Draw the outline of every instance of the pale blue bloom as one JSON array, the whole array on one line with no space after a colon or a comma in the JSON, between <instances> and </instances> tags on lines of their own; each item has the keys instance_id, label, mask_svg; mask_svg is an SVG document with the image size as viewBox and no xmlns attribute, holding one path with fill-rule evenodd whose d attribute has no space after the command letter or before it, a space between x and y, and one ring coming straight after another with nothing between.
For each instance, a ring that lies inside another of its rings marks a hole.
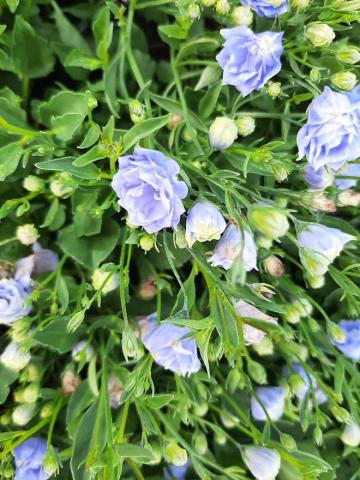
<instances>
[{"instance_id":1,"label":"pale blue bloom","mask_svg":"<svg viewBox=\"0 0 360 480\"><path fill-rule=\"evenodd\" d=\"M280 71L281 67L280 57L283 51L282 40L283 32L277 33L268 31L260 33L255 33L248 28L242 26L228 29L222 29L220 32L225 40L223 48L216 58L220 66L223 70L223 79L222 83L225 85L233 85L245 96L256 90L260 90L266 82Z\"/></svg>"},{"instance_id":2,"label":"pale blue bloom","mask_svg":"<svg viewBox=\"0 0 360 480\"><path fill-rule=\"evenodd\" d=\"M345 336L344 342L337 342L332 339L332 343L347 357L352 359L356 361L360 361L360 319L356 320L342 320L338 323L338 327L341 329Z\"/></svg>"},{"instance_id":3,"label":"pale blue bloom","mask_svg":"<svg viewBox=\"0 0 360 480\"><path fill-rule=\"evenodd\" d=\"M243 262L245 271L250 271L256 267L257 256L256 247L252 234L247 230L241 231L239 227L232 224L230 224L226 229L216 246L213 253L208 260L212 266L221 266L227 270L231 267L235 260L240 256Z\"/></svg>"},{"instance_id":4,"label":"pale blue bloom","mask_svg":"<svg viewBox=\"0 0 360 480\"><path fill-rule=\"evenodd\" d=\"M190 375L200 370L201 366L197 353L197 346L195 340L189 337L190 331L186 328L164 323L156 325L156 315L152 314L140 322L142 342L157 364L182 376Z\"/></svg>"},{"instance_id":5,"label":"pale blue bloom","mask_svg":"<svg viewBox=\"0 0 360 480\"><path fill-rule=\"evenodd\" d=\"M287 12L287 5L286 0L279 1L280 3L276 0L272 2L271 0L268 1L264 0L240 0L241 4L249 7L255 11L259 16L264 17L272 18Z\"/></svg>"},{"instance_id":6,"label":"pale blue bloom","mask_svg":"<svg viewBox=\"0 0 360 480\"><path fill-rule=\"evenodd\" d=\"M307 164L304 169L304 180L307 182L311 189L317 190L321 190L326 188L332 184L335 175L324 167L322 167L317 170L314 169L311 165Z\"/></svg>"},{"instance_id":7,"label":"pale blue bloom","mask_svg":"<svg viewBox=\"0 0 360 480\"><path fill-rule=\"evenodd\" d=\"M296 392L296 395L299 400L303 399L311 387L313 388L315 395L316 400L319 405L327 401L327 397L325 393L319 388L315 379L313 375L306 372L303 368L299 363L294 363L293 366L294 371L301 377L303 381L303 385L298 388ZM309 393L310 397L311 399L311 395Z\"/></svg>"},{"instance_id":8,"label":"pale blue bloom","mask_svg":"<svg viewBox=\"0 0 360 480\"><path fill-rule=\"evenodd\" d=\"M179 466L171 465L173 464L168 464L166 468L164 468L164 480L183 480L186 478L186 474L189 466L189 460L185 465Z\"/></svg>"},{"instance_id":9,"label":"pale blue bloom","mask_svg":"<svg viewBox=\"0 0 360 480\"><path fill-rule=\"evenodd\" d=\"M262 446L252 445L243 447L242 451L242 455L244 462L256 480L275 480L279 472L281 464L281 458L279 454L276 450L267 448Z\"/></svg>"},{"instance_id":10,"label":"pale blue bloom","mask_svg":"<svg viewBox=\"0 0 360 480\"><path fill-rule=\"evenodd\" d=\"M51 272L55 269L59 261L58 255L50 249L43 249L39 243L35 243L32 248L34 253L19 260L16 264L16 269L14 278L21 281L24 284L31 285L32 279L37 277L43 273Z\"/></svg>"},{"instance_id":11,"label":"pale blue bloom","mask_svg":"<svg viewBox=\"0 0 360 480\"><path fill-rule=\"evenodd\" d=\"M15 480L45 480L51 477L46 473L42 467L42 462L46 451L47 445L45 440L39 437L31 437L16 447L14 449L15 463L16 467Z\"/></svg>"},{"instance_id":12,"label":"pale blue bloom","mask_svg":"<svg viewBox=\"0 0 360 480\"><path fill-rule=\"evenodd\" d=\"M354 93L347 94L332 91L329 87L325 87L323 93L315 98L312 102L308 110L308 117L307 122L299 131L297 137L297 141L299 153L299 158L306 157L310 165L316 170L324 166L330 167L338 171L346 162L356 160L360 155L360 101Z\"/></svg>"},{"instance_id":13,"label":"pale blue bloom","mask_svg":"<svg viewBox=\"0 0 360 480\"><path fill-rule=\"evenodd\" d=\"M184 182L178 180L179 166L175 161L167 157L158 151L138 147L134 149L133 154L119 157L119 171L113 176L112 186L118 197L120 206L127 210L129 224L136 226L141 226L149 233L155 233L164 228L177 226L184 208L181 200L187 196L188 190Z\"/></svg>"},{"instance_id":14,"label":"pale blue bloom","mask_svg":"<svg viewBox=\"0 0 360 480\"><path fill-rule=\"evenodd\" d=\"M16 320L28 315L32 307L23 305L29 294L29 291L27 282L23 283L20 278L18 280L11 278L0 279L0 324L9 324Z\"/></svg>"},{"instance_id":15,"label":"pale blue bloom","mask_svg":"<svg viewBox=\"0 0 360 480\"><path fill-rule=\"evenodd\" d=\"M268 415L270 419L275 421L281 418L283 414L284 409L285 397L285 393L283 387L260 387L256 389L256 394L266 410ZM251 413L254 419L261 421L266 421L267 417L265 412L261 405L254 395L251 398Z\"/></svg>"},{"instance_id":16,"label":"pale blue bloom","mask_svg":"<svg viewBox=\"0 0 360 480\"><path fill-rule=\"evenodd\" d=\"M186 219L186 239L189 246L191 247L195 241L203 242L216 239L219 239L226 226L225 220L218 209L212 204L208 202L199 202L194 205L191 208Z\"/></svg>"},{"instance_id":17,"label":"pale blue bloom","mask_svg":"<svg viewBox=\"0 0 360 480\"><path fill-rule=\"evenodd\" d=\"M358 177L360 177L360 164L352 163L351 162L341 174L335 178L334 184L338 190L345 190L349 189L353 187L357 184L357 180L355 179L351 179L341 178L341 176Z\"/></svg>"}]
</instances>

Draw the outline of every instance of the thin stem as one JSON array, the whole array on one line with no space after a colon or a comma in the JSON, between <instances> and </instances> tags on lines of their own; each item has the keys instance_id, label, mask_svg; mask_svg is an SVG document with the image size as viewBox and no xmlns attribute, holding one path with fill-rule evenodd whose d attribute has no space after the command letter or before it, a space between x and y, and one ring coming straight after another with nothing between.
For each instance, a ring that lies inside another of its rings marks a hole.
<instances>
[{"instance_id":1,"label":"thin stem","mask_svg":"<svg viewBox=\"0 0 360 480\"><path fill-rule=\"evenodd\" d=\"M117 434L115 439L115 443L120 444L118 443L123 443L125 434L125 431L130 404L128 399L123 406L123 407L120 424L118 433Z\"/></svg>"}]
</instances>

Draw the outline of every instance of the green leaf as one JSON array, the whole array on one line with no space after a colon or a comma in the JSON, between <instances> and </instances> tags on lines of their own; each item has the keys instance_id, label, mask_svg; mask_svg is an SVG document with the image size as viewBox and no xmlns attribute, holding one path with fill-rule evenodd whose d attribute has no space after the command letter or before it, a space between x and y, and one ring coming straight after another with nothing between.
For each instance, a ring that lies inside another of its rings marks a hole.
<instances>
[{"instance_id":1,"label":"green leaf","mask_svg":"<svg viewBox=\"0 0 360 480\"><path fill-rule=\"evenodd\" d=\"M23 148L21 144L17 143L10 143L0 148L0 181L3 181L7 177L13 173L16 169L23 152Z\"/></svg>"},{"instance_id":2,"label":"green leaf","mask_svg":"<svg viewBox=\"0 0 360 480\"><path fill-rule=\"evenodd\" d=\"M199 104L199 113L201 117L205 119L209 117L212 113L217 105L219 96L222 88L222 83L218 82L212 87L208 91L201 100Z\"/></svg>"},{"instance_id":3,"label":"green leaf","mask_svg":"<svg viewBox=\"0 0 360 480\"><path fill-rule=\"evenodd\" d=\"M122 151L125 152L140 141L142 139L151 135L152 135L167 124L170 118L170 115L164 115L164 116L156 118L147 119L140 123L135 125L124 135L123 140L123 146Z\"/></svg>"},{"instance_id":4,"label":"green leaf","mask_svg":"<svg viewBox=\"0 0 360 480\"><path fill-rule=\"evenodd\" d=\"M40 227L43 228L47 227L52 224L56 217L59 209L59 200L58 198L54 198L46 214L44 221L41 225Z\"/></svg>"},{"instance_id":5,"label":"green leaf","mask_svg":"<svg viewBox=\"0 0 360 480\"><path fill-rule=\"evenodd\" d=\"M143 447L127 443L122 443L115 447L116 451L116 455L122 458L132 458L136 459L136 462L141 463L147 463L153 460L153 456L151 451Z\"/></svg>"},{"instance_id":6,"label":"green leaf","mask_svg":"<svg viewBox=\"0 0 360 480\"><path fill-rule=\"evenodd\" d=\"M73 49L68 55L64 61L64 67L80 67L92 71L96 70L102 67L102 62L98 59L91 56L78 49Z\"/></svg>"},{"instance_id":7,"label":"green leaf","mask_svg":"<svg viewBox=\"0 0 360 480\"><path fill-rule=\"evenodd\" d=\"M6 400L8 396L10 390L9 386L17 379L19 374L16 372L7 368L0 363L0 404L4 403Z\"/></svg>"},{"instance_id":8,"label":"green leaf","mask_svg":"<svg viewBox=\"0 0 360 480\"><path fill-rule=\"evenodd\" d=\"M75 332L69 334L67 330L68 318L57 318L46 325L36 332L33 338L38 342L44 346L56 351L60 353L65 353L71 350L72 348L80 338L83 333L83 329L79 329Z\"/></svg>"},{"instance_id":9,"label":"green leaf","mask_svg":"<svg viewBox=\"0 0 360 480\"><path fill-rule=\"evenodd\" d=\"M99 59L105 64L107 64L109 59L108 50L110 46L112 41L113 31L113 25L110 19L110 13L107 7L105 5L103 8L98 10L97 14L93 23L92 28L95 40L96 46L96 53Z\"/></svg>"},{"instance_id":10,"label":"green leaf","mask_svg":"<svg viewBox=\"0 0 360 480\"><path fill-rule=\"evenodd\" d=\"M79 32L77 28L75 28L62 12L62 11L55 2L51 2L54 9L54 17L56 25L58 29L61 40L64 44L72 47L73 48L77 48L85 52L90 54L91 51L86 41Z\"/></svg>"},{"instance_id":11,"label":"green leaf","mask_svg":"<svg viewBox=\"0 0 360 480\"><path fill-rule=\"evenodd\" d=\"M89 388L89 384L87 380L83 380L73 394L71 395L67 409L66 416L66 421L68 429L71 433L71 437L73 437L73 427L74 423L83 412L95 399L95 397Z\"/></svg>"},{"instance_id":12,"label":"green leaf","mask_svg":"<svg viewBox=\"0 0 360 480\"><path fill-rule=\"evenodd\" d=\"M92 438L95 425L97 407L97 403L94 403L82 417L80 421L74 437L73 448L70 464L73 480L87 480L90 478L90 474L85 465L87 456L92 444Z\"/></svg>"},{"instance_id":13,"label":"green leaf","mask_svg":"<svg viewBox=\"0 0 360 480\"><path fill-rule=\"evenodd\" d=\"M97 144L85 153L79 157L74 160L73 165L76 167L82 167L90 164L100 159L107 158L110 154L109 148L103 144Z\"/></svg>"},{"instance_id":14,"label":"green leaf","mask_svg":"<svg viewBox=\"0 0 360 480\"><path fill-rule=\"evenodd\" d=\"M59 232L58 242L63 251L68 255L88 269L93 270L103 261L107 258L114 249L118 241L120 233L120 229L117 223L111 220L108 220L103 223L102 231L97 235L89 237L76 238L76 231L74 225L68 226Z\"/></svg>"},{"instance_id":15,"label":"green leaf","mask_svg":"<svg viewBox=\"0 0 360 480\"><path fill-rule=\"evenodd\" d=\"M60 117L69 113L75 114L76 113L86 116L88 112L88 97L83 93L79 93L68 90L64 90L51 97L49 101L41 104L39 110L41 121L46 125L50 127L52 126L53 117Z\"/></svg>"},{"instance_id":16,"label":"green leaf","mask_svg":"<svg viewBox=\"0 0 360 480\"><path fill-rule=\"evenodd\" d=\"M82 142L78 147L78 149L86 149L90 147L95 143L96 143L99 138L101 131L99 126L95 124L92 124L87 131L84 138Z\"/></svg>"},{"instance_id":17,"label":"green leaf","mask_svg":"<svg viewBox=\"0 0 360 480\"><path fill-rule=\"evenodd\" d=\"M22 78L27 79L40 78L46 76L52 71L54 63L54 57L48 41L37 34L30 24L25 21L19 14L16 18L12 34L12 54L17 74Z\"/></svg>"},{"instance_id":18,"label":"green leaf","mask_svg":"<svg viewBox=\"0 0 360 480\"><path fill-rule=\"evenodd\" d=\"M163 39L163 37L171 39L185 39L187 36L187 31L183 29L178 25L174 24L175 25L162 25L158 26L158 30L162 37Z\"/></svg>"},{"instance_id":19,"label":"green leaf","mask_svg":"<svg viewBox=\"0 0 360 480\"><path fill-rule=\"evenodd\" d=\"M77 113L68 113L62 116L54 117L52 121L52 125L55 135L61 139L61 140L66 141L70 140L75 134L80 127L84 119L84 115Z\"/></svg>"},{"instance_id":20,"label":"green leaf","mask_svg":"<svg viewBox=\"0 0 360 480\"><path fill-rule=\"evenodd\" d=\"M92 165L87 165L83 167L78 167L74 166L74 157L64 157L37 163L34 165L41 170L58 171L63 171L68 172L74 176L82 179L91 180L99 179L101 174L100 170L96 166Z\"/></svg>"},{"instance_id":21,"label":"green leaf","mask_svg":"<svg viewBox=\"0 0 360 480\"><path fill-rule=\"evenodd\" d=\"M158 394L156 395L145 395L141 398L142 402L143 400L147 406L153 409L158 409L163 407L168 404L174 399L174 395L172 394Z\"/></svg>"},{"instance_id":22,"label":"green leaf","mask_svg":"<svg viewBox=\"0 0 360 480\"><path fill-rule=\"evenodd\" d=\"M21 0L6 0L6 2L8 6L11 13L14 13L16 10L19 4L19 1Z\"/></svg>"}]
</instances>

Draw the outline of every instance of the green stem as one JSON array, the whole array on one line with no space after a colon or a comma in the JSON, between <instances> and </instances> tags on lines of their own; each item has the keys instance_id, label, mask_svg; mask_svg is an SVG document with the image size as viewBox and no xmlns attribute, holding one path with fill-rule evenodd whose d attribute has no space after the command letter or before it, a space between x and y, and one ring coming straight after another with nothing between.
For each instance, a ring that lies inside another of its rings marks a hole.
<instances>
[{"instance_id":1,"label":"green stem","mask_svg":"<svg viewBox=\"0 0 360 480\"><path fill-rule=\"evenodd\" d=\"M132 459L128 458L127 457L126 461L133 472L137 480L145 480L144 476L142 475L141 471L134 461Z\"/></svg>"},{"instance_id":2,"label":"green stem","mask_svg":"<svg viewBox=\"0 0 360 480\"><path fill-rule=\"evenodd\" d=\"M116 436L115 441L116 444L123 443L125 435L125 431L127 420L129 409L130 404L128 400L127 400L124 405L123 407L120 424L119 426L119 430Z\"/></svg>"}]
</instances>

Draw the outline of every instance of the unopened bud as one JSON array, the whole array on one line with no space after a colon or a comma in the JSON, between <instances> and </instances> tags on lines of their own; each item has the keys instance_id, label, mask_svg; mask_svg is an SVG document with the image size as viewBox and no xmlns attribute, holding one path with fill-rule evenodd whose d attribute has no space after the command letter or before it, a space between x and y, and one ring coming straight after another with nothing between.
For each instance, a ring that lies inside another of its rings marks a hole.
<instances>
[{"instance_id":1,"label":"unopened bud","mask_svg":"<svg viewBox=\"0 0 360 480\"><path fill-rule=\"evenodd\" d=\"M217 0L200 0L201 5L205 7L211 7L215 5L216 1Z\"/></svg>"},{"instance_id":2,"label":"unopened bud","mask_svg":"<svg viewBox=\"0 0 360 480\"><path fill-rule=\"evenodd\" d=\"M194 440L194 448L196 452L200 455L205 455L208 449L208 444L206 436L201 432L199 432L195 435Z\"/></svg>"},{"instance_id":3,"label":"unopened bud","mask_svg":"<svg viewBox=\"0 0 360 480\"><path fill-rule=\"evenodd\" d=\"M248 218L250 225L268 239L273 240L278 239L286 234L289 228L289 222L285 213L272 206L261 204L256 204L248 209Z\"/></svg>"},{"instance_id":4,"label":"unopened bud","mask_svg":"<svg viewBox=\"0 0 360 480\"><path fill-rule=\"evenodd\" d=\"M193 3L195 4L190 4L186 11L186 15L192 20L196 20L196 19L200 18L200 8L197 4Z\"/></svg>"},{"instance_id":5,"label":"unopened bud","mask_svg":"<svg viewBox=\"0 0 360 480\"><path fill-rule=\"evenodd\" d=\"M356 207L360 205L360 192L356 192L351 190L348 190L341 192L338 197L338 199L339 203L343 206L351 206Z\"/></svg>"},{"instance_id":6,"label":"unopened bud","mask_svg":"<svg viewBox=\"0 0 360 480\"><path fill-rule=\"evenodd\" d=\"M321 73L319 69L315 68L312 68L310 72L310 80L314 83L319 83L321 80Z\"/></svg>"},{"instance_id":7,"label":"unopened bud","mask_svg":"<svg viewBox=\"0 0 360 480\"><path fill-rule=\"evenodd\" d=\"M352 90L355 86L357 82L357 80L356 76L353 72L347 71L344 71L334 74L331 78L332 85L342 90L348 91Z\"/></svg>"},{"instance_id":8,"label":"unopened bud","mask_svg":"<svg viewBox=\"0 0 360 480\"><path fill-rule=\"evenodd\" d=\"M291 435L281 432L280 435L280 440L285 449L291 452L292 451L296 450L297 446L295 441L293 437Z\"/></svg>"},{"instance_id":9,"label":"unopened bud","mask_svg":"<svg viewBox=\"0 0 360 480\"><path fill-rule=\"evenodd\" d=\"M233 394L237 389L239 385L241 379L241 375L240 371L236 368L232 368L234 369L231 369L226 379L226 388L229 392Z\"/></svg>"},{"instance_id":10,"label":"unopened bud","mask_svg":"<svg viewBox=\"0 0 360 480\"><path fill-rule=\"evenodd\" d=\"M138 294L141 299L145 301L148 301L152 299L156 294L157 290L155 284L154 286L155 277L153 276L149 276L146 280L141 283L139 287Z\"/></svg>"},{"instance_id":11,"label":"unopened bud","mask_svg":"<svg viewBox=\"0 0 360 480\"><path fill-rule=\"evenodd\" d=\"M360 442L360 428L358 424L353 421L351 421L351 423L345 426L345 427L341 435L341 439L344 444L348 446L353 447L355 448L359 446Z\"/></svg>"},{"instance_id":12,"label":"unopened bud","mask_svg":"<svg viewBox=\"0 0 360 480\"><path fill-rule=\"evenodd\" d=\"M253 117L247 116L241 116L236 119L237 132L238 130L239 135L240 135L244 137L251 135L255 130L256 126L255 120Z\"/></svg>"},{"instance_id":13,"label":"unopened bud","mask_svg":"<svg viewBox=\"0 0 360 480\"><path fill-rule=\"evenodd\" d=\"M217 149L225 149L232 145L238 135L237 127L234 121L228 118L224 117L217 117L210 127L209 132L209 141L212 148Z\"/></svg>"},{"instance_id":14,"label":"unopened bud","mask_svg":"<svg viewBox=\"0 0 360 480\"><path fill-rule=\"evenodd\" d=\"M352 65L357 63L360 62L360 51L357 47L351 46L345 46L338 50L336 54L337 59L345 63L350 64Z\"/></svg>"},{"instance_id":15,"label":"unopened bud","mask_svg":"<svg viewBox=\"0 0 360 480\"><path fill-rule=\"evenodd\" d=\"M0 416L0 425L3 426L8 426L11 422L11 413L8 411L4 413Z\"/></svg>"},{"instance_id":16,"label":"unopened bud","mask_svg":"<svg viewBox=\"0 0 360 480\"><path fill-rule=\"evenodd\" d=\"M251 9L247 6L238 6L233 9L233 10L231 14L231 18L233 25L238 26L243 26L248 27L252 24L253 20L253 14Z\"/></svg>"},{"instance_id":17,"label":"unopened bud","mask_svg":"<svg viewBox=\"0 0 360 480\"><path fill-rule=\"evenodd\" d=\"M85 93L89 94L88 95L87 104L89 109L92 110L96 108L98 104L97 100L89 91Z\"/></svg>"},{"instance_id":18,"label":"unopened bud","mask_svg":"<svg viewBox=\"0 0 360 480\"><path fill-rule=\"evenodd\" d=\"M168 129L171 130L173 129L182 122L182 117L178 114L173 114L170 118L170 119L167 125Z\"/></svg>"},{"instance_id":19,"label":"unopened bud","mask_svg":"<svg viewBox=\"0 0 360 480\"><path fill-rule=\"evenodd\" d=\"M33 417L35 412L36 406L35 402L32 404L23 404L18 406L13 410L12 417L12 421L15 425L22 426L26 425Z\"/></svg>"},{"instance_id":20,"label":"unopened bud","mask_svg":"<svg viewBox=\"0 0 360 480\"><path fill-rule=\"evenodd\" d=\"M186 464L187 462L187 454L186 450L181 447L176 443L175 442L171 442L166 445L166 446L164 450L164 456L166 460L176 466L182 466Z\"/></svg>"},{"instance_id":21,"label":"unopened bud","mask_svg":"<svg viewBox=\"0 0 360 480\"><path fill-rule=\"evenodd\" d=\"M215 6L216 13L219 15L226 16L230 11L231 7L228 1L229 0L217 0Z\"/></svg>"},{"instance_id":22,"label":"unopened bud","mask_svg":"<svg viewBox=\"0 0 360 480\"><path fill-rule=\"evenodd\" d=\"M272 341L270 337L268 336L264 336L259 343L253 344L252 346L255 351L259 356L263 356L272 355L274 350L274 346Z\"/></svg>"},{"instance_id":23,"label":"unopened bud","mask_svg":"<svg viewBox=\"0 0 360 480\"><path fill-rule=\"evenodd\" d=\"M153 236L149 234L144 234L140 239L139 246L146 252L150 251L154 246L155 245L155 241Z\"/></svg>"},{"instance_id":24,"label":"unopened bud","mask_svg":"<svg viewBox=\"0 0 360 480\"><path fill-rule=\"evenodd\" d=\"M10 342L7 346L3 352L0 357L0 362L7 368L18 372L25 368L29 362L31 358L30 353L22 349L19 345L14 342Z\"/></svg>"},{"instance_id":25,"label":"unopened bud","mask_svg":"<svg viewBox=\"0 0 360 480\"><path fill-rule=\"evenodd\" d=\"M35 403L38 398L39 398L40 394L40 388L39 384L33 383L24 388L23 393L23 399L24 403Z\"/></svg>"},{"instance_id":26,"label":"unopened bud","mask_svg":"<svg viewBox=\"0 0 360 480\"><path fill-rule=\"evenodd\" d=\"M122 348L125 359L131 358L135 358L139 357L139 353L140 353L136 337L133 331L130 327L125 327L122 334Z\"/></svg>"},{"instance_id":27,"label":"unopened bud","mask_svg":"<svg viewBox=\"0 0 360 480\"><path fill-rule=\"evenodd\" d=\"M48 418L53 415L54 407L52 403L48 403L43 406L40 412L40 418Z\"/></svg>"},{"instance_id":28,"label":"unopened bud","mask_svg":"<svg viewBox=\"0 0 360 480\"><path fill-rule=\"evenodd\" d=\"M30 192L39 192L43 190L45 184L44 180L39 177L32 175L28 175L30 176L25 177L23 181L23 185L24 189Z\"/></svg>"},{"instance_id":29,"label":"unopened bud","mask_svg":"<svg viewBox=\"0 0 360 480\"><path fill-rule=\"evenodd\" d=\"M195 415L200 417L204 417L207 414L208 410L208 403L205 401L197 405L196 403L193 407L194 416Z\"/></svg>"},{"instance_id":30,"label":"unopened bud","mask_svg":"<svg viewBox=\"0 0 360 480\"><path fill-rule=\"evenodd\" d=\"M20 380L23 382L27 382L31 383L34 382L38 382L41 376L41 373L39 368L36 364L32 363L31 363L22 371Z\"/></svg>"},{"instance_id":31,"label":"unopened bud","mask_svg":"<svg viewBox=\"0 0 360 480\"><path fill-rule=\"evenodd\" d=\"M324 212L331 213L336 211L336 207L334 201L328 198L325 194L321 192L317 192L313 193L306 193L303 197L303 201L305 205L315 210Z\"/></svg>"},{"instance_id":32,"label":"unopened bud","mask_svg":"<svg viewBox=\"0 0 360 480\"><path fill-rule=\"evenodd\" d=\"M296 9L299 11L303 11L304 10L309 6L310 0L291 0L291 5Z\"/></svg>"},{"instance_id":33,"label":"unopened bud","mask_svg":"<svg viewBox=\"0 0 360 480\"><path fill-rule=\"evenodd\" d=\"M324 275L314 276L306 272L305 275L305 277L309 284L311 288L316 289L322 288L323 287L325 283L325 279Z\"/></svg>"},{"instance_id":34,"label":"unopened bud","mask_svg":"<svg viewBox=\"0 0 360 480\"><path fill-rule=\"evenodd\" d=\"M80 377L72 371L68 370L64 372L64 373L61 380L63 393L66 395L70 395L75 392L76 389L80 383Z\"/></svg>"},{"instance_id":35,"label":"unopened bud","mask_svg":"<svg viewBox=\"0 0 360 480\"><path fill-rule=\"evenodd\" d=\"M288 323L295 324L299 322L301 317L299 312L297 308L293 305L289 304L284 306L284 315L283 313L284 318Z\"/></svg>"},{"instance_id":36,"label":"unopened bud","mask_svg":"<svg viewBox=\"0 0 360 480\"><path fill-rule=\"evenodd\" d=\"M285 166L278 164L276 164L272 166L272 171L276 181L280 183L286 180L288 176L288 171L285 167Z\"/></svg>"},{"instance_id":37,"label":"unopened bud","mask_svg":"<svg viewBox=\"0 0 360 480\"><path fill-rule=\"evenodd\" d=\"M336 419L337 420L342 423L351 424L352 419L350 413L344 408L336 404L334 404L330 409L333 415Z\"/></svg>"},{"instance_id":38,"label":"unopened bud","mask_svg":"<svg viewBox=\"0 0 360 480\"><path fill-rule=\"evenodd\" d=\"M304 381L301 377L301 376L295 373L293 374L291 374L288 380L289 386L292 393L295 394L303 389L305 385Z\"/></svg>"},{"instance_id":39,"label":"unopened bud","mask_svg":"<svg viewBox=\"0 0 360 480\"><path fill-rule=\"evenodd\" d=\"M275 98L279 97L282 93L281 87L281 83L279 82L270 82L270 83L267 88L267 93L270 97Z\"/></svg>"},{"instance_id":40,"label":"unopened bud","mask_svg":"<svg viewBox=\"0 0 360 480\"><path fill-rule=\"evenodd\" d=\"M226 412L224 411L220 416L221 421L224 426L225 427L230 429L235 427L236 425L239 421L237 417L228 412Z\"/></svg>"},{"instance_id":41,"label":"unopened bud","mask_svg":"<svg viewBox=\"0 0 360 480\"><path fill-rule=\"evenodd\" d=\"M49 478L55 474L57 474L59 471L60 466L57 454L52 446L51 446L49 447L48 447L45 453L42 464L45 473L47 478Z\"/></svg>"},{"instance_id":42,"label":"unopened bud","mask_svg":"<svg viewBox=\"0 0 360 480\"><path fill-rule=\"evenodd\" d=\"M271 255L264 260L264 266L268 274L276 278L281 277L284 273L285 270L284 265L280 258L273 255Z\"/></svg>"},{"instance_id":43,"label":"unopened bud","mask_svg":"<svg viewBox=\"0 0 360 480\"><path fill-rule=\"evenodd\" d=\"M298 310L301 316L302 317L306 317L312 314L313 310L313 307L311 303L305 298L297 298L293 303L294 307Z\"/></svg>"},{"instance_id":44,"label":"unopened bud","mask_svg":"<svg viewBox=\"0 0 360 480\"><path fill-rule=\"evenodd\" d=\"M342 329L337 325L335 323L331 322L328 328L329 334L333 341L337 343L342 343L346 340L346 336Z\"/></svg>"},{"instance_id":45,"label":"unopened bud","mask_svg":"<svg viewBox=\"0 0 360 480\"><path fill-rule=\"evenodd\" d=\"M31 245L35 243L39 237L39 235L38 231L34 225L32 224L25 224L23 225L18 227L16 231L16 236L19 241L24 245Z\"/></svg>"},{"instance_id":46,"label":"unopened bud","mask_svg":"<svg viewBox=\"0 0 360 480\"><path fill-rule=\"evenodd\" d=\"M102 286L101 293L103 296L114 290L119 286L119 275L115 273L111 274L100 267L94 270L91 278L91 282L94 289L99 290ZM106 284L104 283L107 278Z\"/></svg>"},{"instance_id":47,"label":"unopened bud","mask_svg":"<svg viewBox=\"0 0 360 480\"><path fill-rule=\"evenodd\" d=\"M323 437L322 430L317 426L314 430L313 436L315 444L318 446L321 446L323 442Z\"/></svg>"},{"instance_id":48,"label":"unopened bud","mask_svg":"<svg viewBox=\"0 0 360 480\"><path fill-rule=\"evenodd\" d=\"M129 109L130 117L133 123L136 124L144 120L145 118L145 113L144 109L142 105L139 101L135 100L132 100L129 104Z\"/></svg>"},{"instance_id":49,"label":"unopened bud","mask_svg":"<svg viewBox=\"0 0 360 480\"><path fill-rule=\"evenodd\" d=\"M75 183L72 178L70 174L66 172L62 172L57 175L53 179L50 184L50 189L53 194L57 197L62 198L66 198L70 196L74 192L75 188Z\"/></svg>"},{"instance_id":50,"label":"unopened bud","mask_svg":"<svg viewBox=\"0 0 360 480\"><path fill-rule=\"evenodd\" d=\"M4 479L13 479L15 478L15 474L13 466L11 464L7 464L1 472Z\"/></svg>"},{"instance_id":51,"label":"unopened bud","mask_svg":"<svg viewBox=\"0 0 360 480\"><path fill-rule=\"evenodd\" d=\"M256 241L256 245L261 248L268 250L272 247L273 243L273 241L261 235L257 237Z\"/></svg>"},{"instance_id":52,"label":"unopened bud","mask_svg":"<svg viewBox=\"0 0 360 480\"><path fill-rule=\"evenodd\" d=\"M324 47L330 45L335 38L335 34L333 30L329 25L321 23L310 23L307 27L305 32L306 36L315 47Z\"/></svg>"},{"instance_id":53,"label":"unopened bud","mask_svg":"<svg viewBox=\"0 0 360 480\"><path fill-rule=\"evenodd\" d=\"M180 225L179 225L174 233L174 242L177 247L178 248L183 249L187 247L188 245L186 238L186 232L184 228Z\"/></svg>"},{"instance_id":54,"label":"unopened bud","mask_svg":"<svg viewBox=\"0 0 360 480\"><path fill-rule=\"evenodd\" d=\"M263 365L258 362L252 360L248 360L247 364L248 366L248 372L250 376L253 380L259 384L265 384L267 381L267 376L266 371Z\"/></svg>"}]
</instances>

